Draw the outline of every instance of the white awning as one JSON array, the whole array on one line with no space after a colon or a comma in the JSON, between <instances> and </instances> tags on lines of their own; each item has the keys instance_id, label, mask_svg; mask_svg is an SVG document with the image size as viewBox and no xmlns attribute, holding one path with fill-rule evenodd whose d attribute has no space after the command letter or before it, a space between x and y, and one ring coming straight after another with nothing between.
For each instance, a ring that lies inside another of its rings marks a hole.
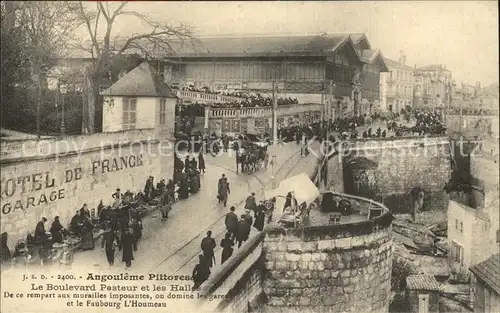
<instances>
[{"instance_id":1,"label":"white awning","mask_svg":"<svg viewBox=\"0 0 500 313\"><path fill-rule=\"evenodd\" d=\"M315 185L310 179L307 174L301 173L280 182L279 187L273 190L265 191L265 195L266 199L271 199L271 198L280 196L285 198L289 192L293 192L295 198L298 204L305 202L310 203L319 197L320 193L318 189Z\"/></svg>"}]
</instances>

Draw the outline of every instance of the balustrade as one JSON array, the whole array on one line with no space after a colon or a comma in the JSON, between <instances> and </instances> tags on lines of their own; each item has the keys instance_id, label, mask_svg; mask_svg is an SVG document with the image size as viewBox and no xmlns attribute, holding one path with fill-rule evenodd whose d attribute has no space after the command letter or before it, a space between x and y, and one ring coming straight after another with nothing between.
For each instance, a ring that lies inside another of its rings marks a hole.
<instances>
[{"instance_id":1,"label":"balustrade","mask_svg":"<svg viewBox=\"0 0 500 313\"><path fill-rule=\"evenodd\" d=\"M251 108L245 107L241 108L210 108L210 117L234 117L238 116L242 118L249 117L271 117L273 108L271 107L253 107ZM322 109L320 104L310 104L308 105L301 105L279 106L277 110L278 115L282 116L299 114L301 113L314 111L318 112Z\"/></svg>"},{"instance_id":2,"label":"balustrade","mask_svg":"<svg viewBox=\"0 0 500 313\"><path fill-rule=\"evenodd\" d=\"M242 101L243 99L244 98L223 95L217 94L213 94L200 92L183 90L179 90L176 95L180 98L189 98L195 100L215 102L227 102Z\"/></svg>"}]
</instances>

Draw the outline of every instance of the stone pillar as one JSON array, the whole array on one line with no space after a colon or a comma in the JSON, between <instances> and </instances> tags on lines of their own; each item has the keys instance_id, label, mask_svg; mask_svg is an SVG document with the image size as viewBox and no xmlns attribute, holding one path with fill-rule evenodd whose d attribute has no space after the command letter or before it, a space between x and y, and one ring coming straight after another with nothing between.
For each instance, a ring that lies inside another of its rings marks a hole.
<instances>
[{"instance_id":1,"label":"stone pillar","mask_svg":"<svg viewBox=\"0 0 500 313\"><path fill-rule=\"evenodd\" d=\"M204 124L204 126L205 131L207 131L209 127L210 113L210 106L205 106Z\"/></svg>"}]
</instances>

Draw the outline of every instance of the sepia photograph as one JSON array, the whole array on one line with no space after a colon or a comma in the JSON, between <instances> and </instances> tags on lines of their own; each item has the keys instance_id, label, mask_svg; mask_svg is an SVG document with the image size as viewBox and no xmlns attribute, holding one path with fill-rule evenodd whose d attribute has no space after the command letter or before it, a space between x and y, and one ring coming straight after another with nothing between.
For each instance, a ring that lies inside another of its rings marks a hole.
<instances>
[{"instance_id":1,"label":"sepia photograph","mask_svg":"<svg viewBox=\"0 0 500 313\"><path fill-rule=\"evenodd\" d=\"M500 313L499 98L499 52L498 1L1 1L0 190L1 223L0 309L1 313L101 313L105 312L230 313Z\"/></svg>"}]
</instances>

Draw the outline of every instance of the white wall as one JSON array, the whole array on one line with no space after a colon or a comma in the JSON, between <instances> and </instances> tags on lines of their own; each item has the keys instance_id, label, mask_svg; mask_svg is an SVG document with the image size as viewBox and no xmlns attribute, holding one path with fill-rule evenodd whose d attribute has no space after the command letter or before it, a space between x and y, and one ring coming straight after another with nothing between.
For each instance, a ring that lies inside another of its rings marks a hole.
<instances>
[{"instance_id":1,"label":"white wall","mask_svg":"<svg viewBox=\"0 0 500 313\"><path fill-rule=\"evenodd\" d=\"M385 72L381 72L380 75L380 103L379 107L380 111L387 111L387 79L389 75L389 73Z\"/></svg>"},{"instance_id":2,"label":"white wall","mask_svg":"<svg viewBox=\"0 0 500 313\"><path fill-rule=\"evenodd\" d=\"M163 143L162 156L158 150L158 142L153 139L148 141L149 133L145 132L141 140L148 140L142 143L142 147L138 145L126 145L119 148L110 145L123 141L123 133L117 133L115 140L110 140L109 136L102 142L101 149L87 146L87 139L90 143L93 137L100 138L101 134L97 134L82 138L74 144L79 147L85 147L75 154L63 157L49 156L40 160L29 160L25 158L19 158L8 164L2 164L1 173L1 232L8 232L10 248L17 239L24 238L29 232L33 232L37 222L43 217L47 218L50 224L56 215L60 216L61 222L64 226L68 226L70 220L78 208L87 203L90 208L95 208L102 198L104 204L112 204L111 194L119 187L124 192L129 189L133 192L141 191L148 176L154 176L156 182L160 178L170 179L173 173L173 152L163 149L167 146Z\"/></svg>"},{"instance_id":3,"label":"white wall","mask_svg":"<svg viewBox=\"0 0 500 313\"><path fill-rule=\"evenodd\" d=\"M161 98L156 98L156 124L159 131L163 138L172 138L175 131L175 107L177 102L177 98L166 98L166 110L165 112L166 116L164 125L160 125L160 106Z\"/></svg>"},{"instance_id":4,"label":"white wall","mask_svg":"<svg viewBox=\"0 0 500 313\"><path fill-rule=\"evenodd\" d=\"M450 268L453 273L457 273L468 276L470 271L468 269L471 265L471 256L472 246L475 242L473 236L474 232L473 232L476 222L475 209L466 206L454 201L450 200L448 207L448 227L447 231L448 235L448 244L451 250L452 243L453 241L463 247L464 256L463 257L463 264L456 263L452 258L452 254L450 252L448 257ZM459 229L456 228L456 221L458 219ZM460 230L460 222L463 226L463 231Z\"/></svg>"},{"instance_id":5,"label":"white wall","mask_svg":"<svg viewBox=\"0 0 500 313\"><path fill-rule=\"evenodd\" d=\"M159 102L159 98L153 97L142 97L137 99L137 114L136 129L150 128L154 128L157 124L157 113L157 105Z\"/></svg>"},{"instance_id":6,"label":"white wall","mask_svg":"<svg viewBox=\"0 0 500 313\"><path fill-rule=\"evenodd\" d=\"M160 97L137 97L136 118L136 122L135 129L140 129L155 128L159 126L160 118ZM123 125L123 101L124 97L105 97L103 116L103 132L112 132L124 130ZM165 133L169 132L174 133L175 110L176 98L167 98L166 105L166 124L158 128L165 131Z\"/></svg>"},{"instance_id":7,"label":"white wall","mask_svg":"<svg viewBox=\"0 0 500 313\"><path fill-rule=\"evenodd\" d=\"M113 132L122 130L123 115L122 110L123 112L123 105L121 97L116 97L104 96L103 113L103 132Z\"/></svg>"}]
</instances>

